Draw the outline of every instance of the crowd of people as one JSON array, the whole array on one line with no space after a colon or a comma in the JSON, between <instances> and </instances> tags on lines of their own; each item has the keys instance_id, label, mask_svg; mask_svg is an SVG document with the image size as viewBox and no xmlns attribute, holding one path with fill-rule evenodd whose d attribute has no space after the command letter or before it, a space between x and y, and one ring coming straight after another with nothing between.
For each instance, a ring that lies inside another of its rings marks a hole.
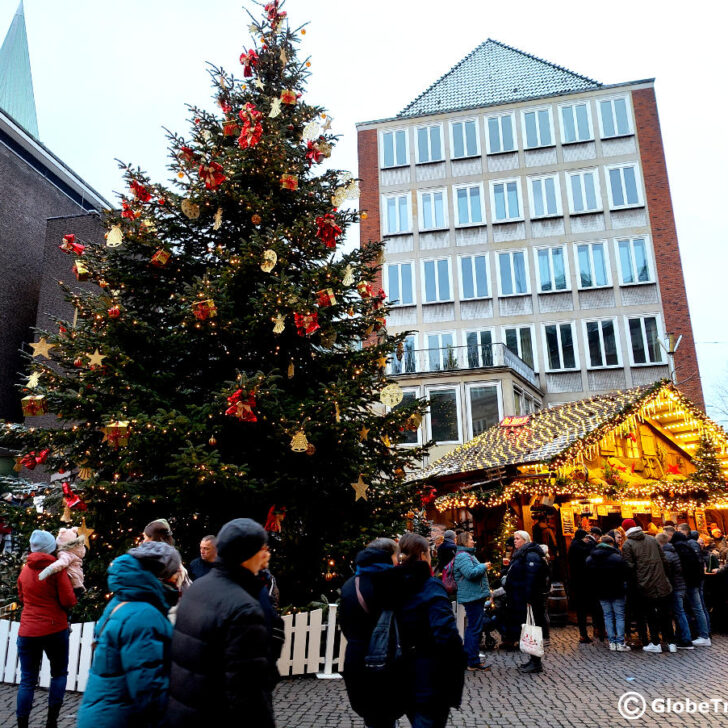
<instances>
[{"instance_id":1,"label":"crowd of people","mask_svg":"<svg viewBox=\"0 0 728 728\"><path fill-rule=\"evenodd\" d=\"M122 728L193 727L208 722L227 724L242 717L259 728L274 727L272 692L278 678L276 665L284 641L275 581L268 568L270 557L265 528L251 519L237 518L200 541L200 556L185 569L168 522L161 518L146 525L139 544L114 560L107 571L111 599L96 624L94 656L78 717L78 728ZM343 672L351 706L370 728L392 728L404 714L415 728L438 728L446 724L450 709L460 705L466 671L488 671L483 655L499 641L498 649L517 650L528 613L542 632L544 646L549 644L547 601L550 585L549 545L533 542L528 532L517 529L507 541L499 571L477 558L473 532L445 531L436 547L418 533L374 540L356 556L354 575L341 586L340 624L347 643ZM710 620L703 593L704 572L710 567L695 532L686 524L667 524L657 534L646 533L633 519L624 520L621 527L604 534L596 527L576 530L568 554L571 593L582 643L591 642L586 625L590 615L596 639L608 639L610 651L629 652L633 621L643 650L649 653L710 646ZM69 612L83 592L83 539L75 529L62 529L57 537L39 529L30 536L30 551L18 579L18 597L23 604L18 639L21 680L17 697L18 728L27 728L43 653L50 661L47 728L56 728L65 690L69 648ZM524 674L542 673L543 657L533 654L517 668ZM464 608L464 640L457 628L453 599Z\"/></svg>"}]
</instances>

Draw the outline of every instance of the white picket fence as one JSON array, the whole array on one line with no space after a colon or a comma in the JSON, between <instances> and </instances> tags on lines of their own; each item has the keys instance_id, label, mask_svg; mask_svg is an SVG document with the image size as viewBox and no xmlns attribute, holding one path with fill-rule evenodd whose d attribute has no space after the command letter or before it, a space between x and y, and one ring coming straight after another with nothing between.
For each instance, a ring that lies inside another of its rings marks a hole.
<instances>
[{"instance_id":1,"label":"white picket fence","mask_svg":"<svg viewBox=\"0 0 728 728\"><path fill-rule=\"evenodd\" d=\"M285 640L281 655L277 664L282 677L309 674L324 678L336 678L343 667L346 641L337 623L337 605L333 604L329 606L327 619L324 623L322 609L283 616ZM81 692L85 690L93 652L93 637L95 622L71 624L67 689ZM0 682L20 683L20 672L16 645L19 623L0 619ZM47 659L44 655L40 676L40 686L48 687L50 680L50 667ZM464 610L461 606L456 612L459 632L464 633Z\"/></svg>"}]
</instances>

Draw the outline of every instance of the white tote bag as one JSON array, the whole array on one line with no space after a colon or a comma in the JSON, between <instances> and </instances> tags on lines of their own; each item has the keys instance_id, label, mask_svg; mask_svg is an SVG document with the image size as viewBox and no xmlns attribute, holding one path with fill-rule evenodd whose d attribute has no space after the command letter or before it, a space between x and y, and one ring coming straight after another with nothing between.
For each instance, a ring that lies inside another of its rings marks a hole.
<instances>
[{"instance_id":1,"label":"white tote bag","mask_svg":"<svg viewBox=\"0 0 728 728\"><path fill-rule=\"evenodd\" d=\"M527 614L526 623L522 625L519 647L521 652L537 657L542 657L544 654L542 628L536 625L535 622L531 605L527 605Z\"/></svg>"}]
</instances>

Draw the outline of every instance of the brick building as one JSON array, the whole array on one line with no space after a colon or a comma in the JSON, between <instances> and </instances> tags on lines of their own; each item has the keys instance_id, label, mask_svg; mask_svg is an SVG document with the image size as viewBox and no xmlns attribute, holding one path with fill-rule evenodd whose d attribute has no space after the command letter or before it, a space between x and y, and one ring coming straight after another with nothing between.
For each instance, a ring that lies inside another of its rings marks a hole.
<instances>
[{"instance_id":1,"label":"brick building","mask_svg":"<svg viewBox=\"0 0 728 728\"><path fill-rule=\"evenodd\" d=\"M61 216L86 216L111 206L102 197L39 141L22 1L0 49L0 269L3 273L0 293L0 419L17 420L22 416L17 388L24 366L19 350L33 340L32 328L39 319L46 326L45 308L39 311L39 300L43 283L57 287L57 279L67 273L67 263L57 271L47 240L48 219Z\"/></svg>"},{"instance_id":2,"label":"brick building","mask_svg":"<svg viewBox=\"0 0 728 728\"><path fill-rule=\"evenodd\" d=\"M438 441L434 456L478 434L502 417L670 377L673 364L662 345L668 332L683 337L674 359L674 374L683 391L702 405L702 393L679 252L652 78L608 86L493 40L481 44L393 118L357 124L362 208L369 213L361 225L361 240L386 240L382 285L393 307L387 324L392 331L412 330L404 351L390 362L390 371L409 396L425 396L431 401L422 436Z\"/></svg>"}]
</instances>

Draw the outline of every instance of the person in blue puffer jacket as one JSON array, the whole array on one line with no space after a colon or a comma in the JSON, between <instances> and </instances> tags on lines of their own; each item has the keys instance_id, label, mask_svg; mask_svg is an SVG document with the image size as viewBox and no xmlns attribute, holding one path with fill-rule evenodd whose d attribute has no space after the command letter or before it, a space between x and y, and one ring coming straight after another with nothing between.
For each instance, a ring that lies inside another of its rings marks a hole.
<instances>
[{"instance_id":1,"label":"person in blue puffer jacket","mask_svg":"<svg viewBox=\"0 0 728 728\"><path fill-rule=\"evenodd\" d=\"M96 647L87 685L78 715L77 728L156 728L163 718L168 698L172 626L167 617L168 610L177 602L178 590L166 580L173 579L181 564L180 554L171 546L162 542L148 541L115 559L109 568L108 585L114 595L97 623L95 634Z\"/></svg>"},{"instance_id":2,"label":"person in blue puffer jacket","mask_svg":"<svg viewBox=\"0 0 728 728\"><path fill-rule=\"evenodd\" d=\"M458 546L453 565L453 573L457 586L457 602L464 605L466 616L466 627L464 639L469 671L488 670L489 666L482 664L479 655L480 638L483 629L485 600L490 596L490 590L487 575L488 564L479 562L475 556L475 542L471 532L461 532L457 538Z\"/></svg>"}]
</instances>

